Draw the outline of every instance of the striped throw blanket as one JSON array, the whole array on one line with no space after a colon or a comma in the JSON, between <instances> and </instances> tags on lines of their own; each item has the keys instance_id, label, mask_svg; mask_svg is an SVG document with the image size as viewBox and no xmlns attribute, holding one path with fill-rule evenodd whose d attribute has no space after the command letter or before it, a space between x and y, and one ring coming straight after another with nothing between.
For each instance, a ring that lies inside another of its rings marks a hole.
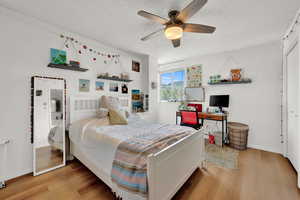
<instances>
[{"instance_id":1,"label":"striped throw blanket","mask_svg":"<svg viewBox=\"0 0 300 200\"><path fill-rule=\"evenodd\" d=\"M172 125L162 125L156 129L147 131L143 130L143 134L133 137L122 142L118 145L112 167L111 177L112 181L121 189L134 193L147 198L148 191L147 180L147 156L152 153L156 153L172 144L181 139L193 133L193 129L189 128Z\"/></svg>"}]
</instances>

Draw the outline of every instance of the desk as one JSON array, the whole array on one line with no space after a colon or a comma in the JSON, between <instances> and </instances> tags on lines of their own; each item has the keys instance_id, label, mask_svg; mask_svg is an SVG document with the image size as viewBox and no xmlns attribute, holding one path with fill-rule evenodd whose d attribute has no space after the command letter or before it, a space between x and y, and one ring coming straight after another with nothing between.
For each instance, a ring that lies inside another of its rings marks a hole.
<instances>
[{"instance_id":1,"label":"desk","mask_svg":"<svg viewBox=\"0 0 300 200\"><path fill-rule=\"evenodd\" d=\"M204 120L208 120L219 121L222 123L222 146L225 142L226 144L228 140L227 136L228 138L227 121L227 114L212 113L198 112L198 117L201 121L201 125L203 126L204 122ZM182 118L181 117L181 114L178 110L176 113L176 124L178 124L178 117Z\"/></svg>"}]
</instances>

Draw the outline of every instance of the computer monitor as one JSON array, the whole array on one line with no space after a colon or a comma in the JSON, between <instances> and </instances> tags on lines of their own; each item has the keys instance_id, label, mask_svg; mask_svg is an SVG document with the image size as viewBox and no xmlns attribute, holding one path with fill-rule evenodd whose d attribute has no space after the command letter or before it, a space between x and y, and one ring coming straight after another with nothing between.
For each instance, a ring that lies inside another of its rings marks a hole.
<instances>
[{"instance_id":1,"label":"computer monitor","mask_svg":"<svg viewBox=\"0 0 300 200\"><path fill-rule=\"evenodd\" d=\"M222 108L224 107L228 107L229 105L229 95L213 95L209 97L211 98L210 99L209 106L214 107L219 107L221 112L223 112Z\"/></svg>"}]
</instances>

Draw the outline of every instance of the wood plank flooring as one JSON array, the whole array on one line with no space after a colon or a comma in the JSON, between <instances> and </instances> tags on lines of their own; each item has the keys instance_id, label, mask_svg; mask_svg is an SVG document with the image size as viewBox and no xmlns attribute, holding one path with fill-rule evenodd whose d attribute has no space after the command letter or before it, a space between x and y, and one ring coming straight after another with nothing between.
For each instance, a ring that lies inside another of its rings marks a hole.
<instances>
[{"instance_id":1,"label":"wood plank flooring","mask_svg":"<svg viewBox=\"0 0 300 200\"><path fill-rule=\"evenodd\" d=\"M300 190L296 188L297 183L296 174L288 161L280 155L252 149L240 153L238 170L232 170L220 168L209 164L207 170L197 170L175 196L172 200L300 200ZM49 173L36 177L29 175L24 176L7 182L8 187L0 191L0 199L15 200L110 200L114 198L109 188L94 175L78 161L73 161L65 167Z\"/></svg>"}]
</instances>

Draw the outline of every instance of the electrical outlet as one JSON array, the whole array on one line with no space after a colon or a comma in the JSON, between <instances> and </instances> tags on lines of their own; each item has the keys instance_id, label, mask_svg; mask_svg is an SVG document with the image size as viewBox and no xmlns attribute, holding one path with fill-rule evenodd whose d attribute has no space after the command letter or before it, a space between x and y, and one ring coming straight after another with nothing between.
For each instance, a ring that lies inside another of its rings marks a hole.
<instances>
[{"instance_id":1,"label":"electrical outlet","mask_svg":"<svg viewBox=\"0 0 300 200\"><path fill-rule=\"evenodd\" d=\"M8 139L0 139L0 145L5 145L11 142L10 141L9 139Z\"/></svg>"}]
</instances>

